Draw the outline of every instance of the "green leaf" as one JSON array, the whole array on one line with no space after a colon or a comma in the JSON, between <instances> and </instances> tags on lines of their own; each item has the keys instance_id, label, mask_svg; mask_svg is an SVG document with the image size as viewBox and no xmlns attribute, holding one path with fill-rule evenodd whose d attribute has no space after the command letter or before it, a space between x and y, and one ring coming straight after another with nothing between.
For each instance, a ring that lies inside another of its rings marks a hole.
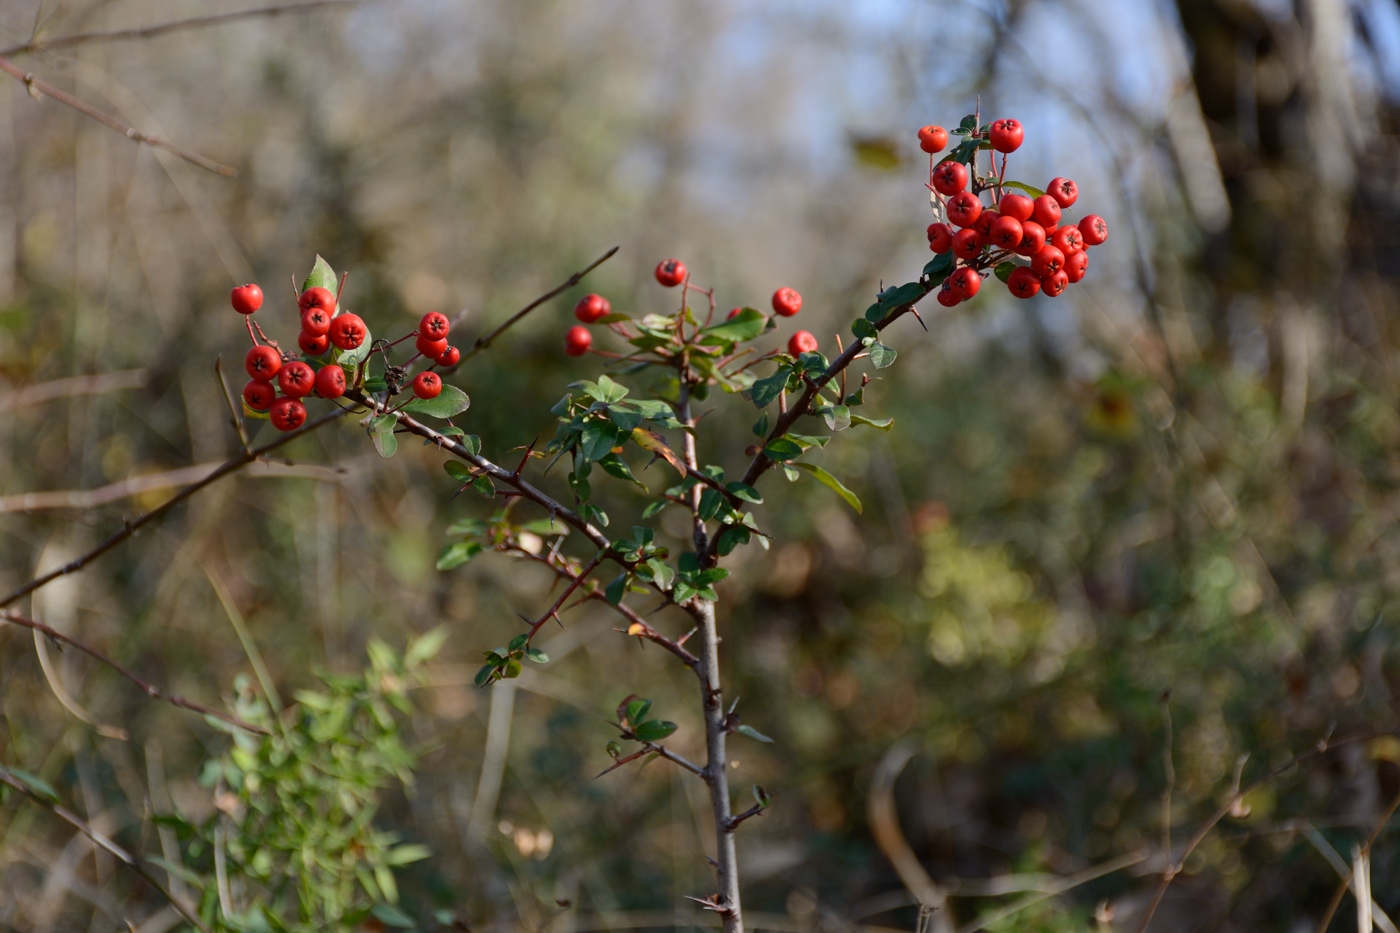
<instances>
[{"instance_id":1,"label":"green leaf","mask_svg":"<svg viewBox=\"0 0 1400 933\"><path fill-rule=\"evenodd\" d=\"M615 606L619 604L622 598L625 594L628 582L629 573L624 571L612 580L605 589L605 597L609 603Z\"/></svg>"},{"instance_id":2,"label":"green leaf","mask_svg":"<svg viewBox=\"0 0 1400 933\"><path fill-rule=\"evenodd\" d=\"M878 335L878 330L871 321L861 318L857 318L852 325L852 333L858 338L876 338Z\"/></svg>"},{"instance_id":3,"label":"green leaf","mask_svg":"<svg viewBox=\"0 0 1400 933\"><path fill-rule=\"evenodd\" d=\"M527 633L521 633L514 637L507 645L507 650L513 653L523 648L528 644L529 636Z\"/></svg>"},{"instance_id":4,"label":"green leaf","mask_svg":"<svg viewBox=\"0 0 1400 933\"><path fill-rule=\"evenodd\" d=\"M700 344L714 344L732 342L741 342L751 340L763 333L768 318L761 312L753 308L745 307L735 317L701 330Z\"/></svg>"},{"instance_id":5,"label":"green leaf","mask_svg":"<svg viewBox=\"0 0 1400 933\"><path fill-rule=\"evenodd\" d=\"M741 525L727 525L720 532L716 539L716 549L720 556L727 556L737 547L750 541L751 533L749 529Z\"/></svg>"},{"instance_id":6,"label":"green leaf","mask_svg":"<svg viewBox=\"0 0 1400 933\"><path fill-rule=\"evenodd\" d=\"M871 419L858 415L854 414L850 417L853 425L865 425L886 431L890 430L894 422L894 418L882 419Z\"/></svg>"},{"instance_id":7,"label":"green leaf","mask_svg":"<svg viewBox=\"0 0 1400 933\"><path fill-rule=\"evenodd\" d=\"M387 865L375 865L374 870L374 877L384 896L385 900L395 905L398 900L398 892L397 885L392 872Z\"/></svg>"},{"instance_id":8,"label":"green leaf","mask_svg":"<svg viewBox=\"0 0 1400 933\"><path fill-rule=\"evenodd\" d=\"M686 602L697 594L697 588L684 580L677 580L672 588L671 597L673 601L679 604Z\"/></svg>"},{"instance_id":9,"label":"green leaf","mask_svg":"<svg viewBox=\"0 0 1400 933\"><path fill-rule=\"evenodd\" d=\"M302 284L302 291L315 287L325 288L334 294L338 291L338 277L330 265L318 254L315 260L312 270Z\"/></svg>"},{"instance_id":10,"label":"green leaf","mask_svg":"<svg viewBox=\"0 0 1400 933\"><path fill-rule=\"evenodd\" d=\"M802 454L804 448L795 441L785 436L774 439L766 445L763 452L769 459L778 462L782 462L794 459Z\"/></svg>"},{"instance_id":11,"label":"green leaf","mask_svg":"<svg viewBox=\"0 0 1400 933\"><path fill-rule=\"evenodd\" d=\"M870 359L877 370L889 367L894 361L897 355L894 349L881 343L875 343L868 348Z\"/></svg>"},{"instance_id":12,"label":"green leaf","mask_svg":"<svg viewBox=\"0 0 1400 933\"><path fill-rule=\"evenodd\" d=\"M460 442L467 452L473 456L480 456L481 442L478 436L469 434L463 437Z\"/></svg>"},{"instance_id":13,"label":"green leaf","mask_svg":"<svg viewBox=\"0 0 1400 933\"><path fill-rule=\"evenodd\" d=\"M472 476L468 468L463 464L456 460L449 460L444 462L444 469L453 479L463 484L471 482Z\"/></svg>"},{"instance_id":14,"label":"green leaf","mask_svg":"<svg viewBox=\"0 0 1400 933\"><path fill-rule=\"evenodd\" d=\"M759 418L752 427L752 433L756 436L760 438L764 437L768 432L769 428L769 421L767 412L765 411L760 414Z\"/></svg>"},{"instance_id":15,"label":"green leaf","mask_svg":"<svg viewBox=\"0 0 1400 933\"><path fill-rule=\"evenodd\" d=\"M665 739L676 731L678 727L674 722L658 720L650 720L637 726L633 731L637 740L644 742L655 742Z\"/></svg>"},{"instance_id":16,"label":"green leaf","mask_svg":"<svg viewBox=\"0 0 1400 933\"><path fill-rule=\"evenodd\" d=\"M480 495L487 498L494 498L495 494L495 489L493 483L487 475L484 474L476 476L472 483L473 489Z\"/></svg>"},{"instance_id":17,"label":"green leaf","mask_svg":"<svg viewBox=\"0 0 1400 933\"><path fill-rule=\"evenodd\" d=\"M415 398L403 406L404 411L421 414L440 419L450 418L467 410L470 405L470 399L464 391L452 385L443 382L441 392L437 397L430 399Z\"/></svg>"},{"instance_id":18,"label":"green leaf","mask_svg":"<svg viewBox=\"0 0 1400 933\"><path fill-rule=\"evenodd\" d=\"M863 510L859 498L835 477L827 471L820 467L809 463L798 462L791 465L812 475L820 482L836 492L854 509L860 514Z\"/></svg>"},{"instance_id":19,"label":"green leaf","mask_svg":"<svg viewBox=\"0 0 1400 933\"><path fill-rule=\"evenodd\" d=\"M643 509L642 516L643 519L649 519L658 514L671 503L665 499L650 503Z\"/></svg>"},{"instance_id":20,"label":"green leaf","mask_svg":"<svg viewBox=\"0 0 1400 933\"><path fill-rule=\"evenodd\" d=\"M367 428L371 434L386 433L391 433L397 425L397 419L392 415L383 415L372 418Z\"/></svg>"},{"instance_id":21,"label":"green leaf","mask_svg":"<svg viewBox=\"0 0 1400 933\"><path fill-rule=\"evenodd\" d=\"M746 725L739 725L736 730L739 733L765 743L773 743L771 738L759 732L750 726Z\"/></svg>"},{"instance_id":22,"label":"green leaf","mask_svg":"<svg viewBox=\"0 0 1400 933\"><path fill-rule=\"evenodd\" d=\"M960 122L958 129L965 133L975 130L978 124L976 113L966 115Z\"/></svg>"},{"instance_id":23,"label":"green leaf","mask_svg":"<svg viewBox=\"0 0 1400 933\"><path fill-rule=\"evenodd\" d=\"M999 184L1003 187L1008 187L1017 189L1033 198L1037 198L1043 196L1046 192L1043 190L1027 184L1017 181L1006 181Z\"/></svg>"},{"instance_id":24,"label":"green leaf","mask_svg":"<svg viewBox=\"0 0 1400 933\"><path fill-rule=\"evenodd\" d=\"M505 665L502 672L503 679L513 679L519 677L523 669L521 661L511 658Z\"/></svg>"},{"instance_id":25,"label":"green leaf","mask_svg":"<svg viewBox=\"0 0 1400 933\"><path fill-rule=\"evenodd\" d=\"M652 700L639 698L629 701L626 706L624 714L627 722L634 727L638 726L645 722L653 706Z\"/></svg>"},{"instance_id":26,"label":"green leaf","mask_svg":"<svg viewBox=\"0 0 1400 933\"><path fill-rule=\"evenodd\" d=\"M775 400L786 386L790 370L787 366L780 366L775 373L762 379L756 380L750 391L752 400L756 407L762 409Z\"/></svg>"},{"instance_id":27,"label":"green leaf","mask_svg":"<svg viewBox=\"0 0 1400 933\"><path fill-rule=\"evenodd\" d=\"M387 926L403 929L411 929L416 928L416 923L401 909L391 904L385 903L375 904L371 912L373 916ZM414 847L404 846L398 848L425 848L421 846ZM426 854L419 857L426 857L430 854L424 849ZM388 864L403 864L392 861Z\"/></svg>"},{"instance_id":28,"label":"green leaf","mask_svg":"<svg viewBox=\"0 0 1400 933\"><path fill-rule=\"evenodd\" d=\"M609 451L608 455L597 461L604 471L615 477L630 481L639 487L645 492L649 492L648 488L635 477L631 470L629 465L616 454Z\"/></svg>"},{"instance_id":29,"label":"green leaf","mask_svg":"<svg viewBox=\"0 0 1400 933\"><path fill-rule=\"evenodd\" d=\"M1014 261L1007 261L999 264L995 267L995 274L998 279L1003 282L1007 282L1012 274L1018 266Z\"/></svg>"},{"instance_id":30,"label":"green leaf","mask_svg":"<svg viewBox=\"0 0 1400 933\"><path fill-rule=\"evenodd\" d=\"M711 487L706 487L701 494L698 510L698 517L703 521L713 520L725 503L723 495L717 490Z\"/></svg>"},{"instance_id":31,"label":"green leaf","mask_svg":"<svg viewBox=\"0 0 1400 933\"><path fill-rule=\"evenodd\" d=\"M436 563L436 568L442 571L451 570L468 562L474 557L485 549L481 543L474 541L460 541L452 544L443 549Z\"/></svg>"},{"instance_id":32,"label":"green leaf","mask_svg":"<svg viewBox=\"0 0 1400 933\"><path fill-rule=\"evenodd\" d=\"M474 681L475 685L479 687L483 686L490 681L496 670L495 665L488 663L481 668L475 676Z\"/></svg>"},{"instance_id":33,"label":"green leaf","mask_svg":"<svg viewBox=\"0 0 1400 933\"><path fill-rule=\"evenodd\" d=\"M844 405L838 405L825 408L820 411L829 429L835 431L840 431L850 427L852 419L851 413L848 407Z\"/></svg>"},{"instance_id":34,"label":"green leaf","mask_svg":"<svg viewBox=\"0 0 1400 933\"><path fill-rule=\"evenodd\" d=\"M899 286L887 289L879 294L878 302L888 313L902 306L914 303L926 295L926 288L918 282L910 282Z\"/></svg>"},{"instance_id":35,"label":"green leaf","mask_svg":"<svg viewBox=\"0 0 1400 933\"><path fill-rule=\"evenodd\" d=\"M449 633L445 626L439 626L413 640L408 647L404 656L404 663L406 667L415 667L423 662L437 656Z\"/></svg>"},{"instance_id":36,"label":"green leaf","mask_svg":"<svg viewBox=\"0 0 1400 933\"><path fill-rule=\"evenodd\" d=\"M939 286L943 280L953 271L956 260L955 256L950 252L936 256L925 265L923 273L929 277L935 287Z\"/></svg>"},{"instance_id":37,"label":"green leaf","mask_svg":"<svg viewBox=\"0 0 1400 933\"><path fill-rule=\"evenodd\" d=\"M543 664L548 663L549 658L546 653L539 649L531 647L526 650L526 655L532 662Z\"/></svg>"},{"instance_id":38,"label":"green leaf","mask_svg":"<svg viewBox=\"0 0 1400 933\"><path fill-rule=\"evenodd\" d=\"M675 571L663 561L657 558L649 558L645 564L652 571L653 580L660 589L669 590L675 577Z\"/></svg>"},{"instance_id":39,"label":"green leaf","mask_svg":"<svg viewBox=\"0 0 1400 933\"><path fill-rule=\"evenodd\" d=\"M406 844L396 846L387 853L385 861L392 866L401 866L425 859L430 857L432 853L428 847L418 844ZM381 915L380 920L384 919Z\"/></svg>"},{"instance_id":40,"label":"green leaf","mask_svg":"<svg viewBox=\"0 0 1400 933\"><path fill-rule=\"evenodd\" d=\"M397 450L398 443L395 433L390 432L373 432L371 436L375 449L381 457L387 459L393 457Z\"/></svg>"},{"instance_id":41,"label":"green leaf","mask_svg":"<svg viewBox=\"0 0 1400 933\"><path fill-rule=\"evenodd\" d=\"M761 494L753 486L737 481L726 483L726 489L736 497L744 501L760 505L763 501Z\"/></svg>"}]
</instances>

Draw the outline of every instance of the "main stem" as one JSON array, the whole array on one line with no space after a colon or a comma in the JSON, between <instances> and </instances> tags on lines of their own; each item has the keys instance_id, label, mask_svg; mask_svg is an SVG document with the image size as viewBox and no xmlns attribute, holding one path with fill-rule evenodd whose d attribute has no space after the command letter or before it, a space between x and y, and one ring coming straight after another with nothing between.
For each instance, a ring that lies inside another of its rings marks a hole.
<instances>
[{"instance_id":1,"label":"main stem","mask_svg":"<svg viewBox=\"0 0 1400 933\"><path fill-rule=\"evenodd\" d=\"M702 706L705 716L707 760L703 776L709 788L716 839L716 867L718 875L718 908L726 933L742 933L743 927L735 838L727 775L728 768L715 607L714 602L696 598L688 608L697 625ZM689 492L689 502L694 524L693 538L697 556L704 567L709 544L704 522L698 513L701 488L698 483ZM694 427L690 406L690 385L682 371L678 417L688 427ZM693 473L698 467L694 434L688 431L683 433L683 454L687 465Z\"/></svg>"}]
</instances>

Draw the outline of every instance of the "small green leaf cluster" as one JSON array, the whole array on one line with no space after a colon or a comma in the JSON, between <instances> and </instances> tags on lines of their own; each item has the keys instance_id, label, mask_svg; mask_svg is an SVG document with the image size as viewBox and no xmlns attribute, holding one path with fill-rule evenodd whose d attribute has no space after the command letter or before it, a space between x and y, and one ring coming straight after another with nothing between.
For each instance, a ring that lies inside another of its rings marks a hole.
<instances>
[{"instance_id":1,"label":"small green leaf cluster","mask_svg":"<svg viewBox=\"0 0 1400 933\"><path fill-rule=\"evenodd\" d=\"M395 869L430 856L429 850L373 825L382 793L394 783L411 785L418 754L404 742L398 719L413 714L407 691L422 681L424 664L437 654L447 634L439 628L412 641L402 657L377 639L369 644L370 667L358 675L322 675L322 689L298 691L295 704L278 714L243 676L236 681L232 709L239 718L269 730L266 736L251 734L210 716L208 722L231 736L227 753L206 763L199 782L213 793L216 813L198 826L177 813L156 818L180 836L184 857L182 865L151 859L197 890L200 917L215 931L306 933L348 928L374 917L391 926L414 926L400 908Z\"/></svg>"},{"instance_id":2,"label":"small green leaf cluster","mask_svg":"<svg viewBox=\"0 0 1400 933\"><path fill-rule=\"evenodd\" d=\"M523 669L523 662L527 659L539 664L547 663L548 657L544 652L529 645L530 634L522 633L513 638L505 648L498 648L484 652L485 663L476 674L474 681L477 686L485 686L495 681L519 677Z\"/></svg>"},{"instance_id":3,"label":"small green leaf cluster","mask_svg":"<svg viewBox=\"0 0 1400 933\"><path fill-rule=\"evenodd\" d=\"M621 740L654 743L665 739L675 732L679 726L673 722L649 718L654 704L651 700L630 695L620 703L616 710L617 720L615 726L619 731ZM610 756L617 760L623 753L623 747L616 741L611 741L605 746Z\"/></svg>"}]
</instances>

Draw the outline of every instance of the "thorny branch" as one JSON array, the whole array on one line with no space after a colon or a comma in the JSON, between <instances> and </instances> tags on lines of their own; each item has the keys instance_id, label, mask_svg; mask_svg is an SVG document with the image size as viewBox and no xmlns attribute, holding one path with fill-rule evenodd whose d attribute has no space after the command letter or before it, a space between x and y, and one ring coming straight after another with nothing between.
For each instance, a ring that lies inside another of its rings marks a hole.
<instances>
[{"instance_id":1,"label":"thorny branch","mask_svg":"<svg viewBox=\"0 0 1400 933\"><path fill-rule=\"evenodd\" d=\"M139 859L93 828L71 811L57 802L39 793L35 789L3 767L0 767L0 782L23 794L37 805L49 811L90 839L94 844L112 855L136 873L157 891L188 921L204 933L212 933L199 917L174 896L142 863Z\"/></svg>"},{"instance_id":2,"label":"thorny branch","mask_svg":"<svg viewBox=\"0 0 1400 933\"><path fill-rule=\"evenodd\" d=\"M175 706L216 718L249 732L265 735L271 734L266 729L246 722L238 718L171 693L142 679L125 667L100 651L45 624L10 611L0 611L0 622L6 622L37 631L56 641L71 645L103 664L111 668L134 684L151 698L164 700Z\"/></svg>"},{"instance_id":3,"label":"thorny branch","mask_svg":"<svg viewBox=\"0 0 1400 933\"><path fill-rule=\"evenodd\" d=\"M166 514L178 504L202 489L254 462L265 454L317 429L346 414L344 410L337 410L306 424L298 430L287 433L260 447L245 451L227 461L204 478L183 488L163 504L136 518L126 521L121 529L84 554L12 591L0 598L0 608L6 607L28 594L63 576L82 570L88 563L130 538L144 526Z\"/></svg>"}]
</instances>

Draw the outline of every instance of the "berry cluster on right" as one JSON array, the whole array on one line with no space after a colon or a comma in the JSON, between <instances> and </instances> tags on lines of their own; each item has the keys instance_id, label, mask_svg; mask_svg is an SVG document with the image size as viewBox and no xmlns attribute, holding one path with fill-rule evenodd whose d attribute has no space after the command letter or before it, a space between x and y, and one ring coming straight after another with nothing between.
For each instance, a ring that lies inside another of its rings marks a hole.
<instances>
[{"instance_id":1,"label":"berry cluster on right","mask_svg":"<svg viewBox=\"0 0 1400 933\"><path fill-rule=\"evenodd\" d=\"M918 131L921 148L931 156L927 186L935 221L926 228L930 249L941 257L926 267L926 274L944 277L936 299L947 308L976 296L985 277L995 274L1016 298L1028 299L1039 293L1055 298L1085 277L1089 264L1089 248L1107 241L1107 223L1097 214L1086 214L1076 222L1068 217L1080 194L1074 180L1056 176L1044 190L1006 178L1007 156L1022 146L1025 129L1019 121L1007 118L981 125L979 114L971 114L950 132L963 138L947 156L935 162L935 156L948 146L949 130L931 124ZM978 154L990 151L988 173L980 173Z\"/></svg>"}]
</instances>

